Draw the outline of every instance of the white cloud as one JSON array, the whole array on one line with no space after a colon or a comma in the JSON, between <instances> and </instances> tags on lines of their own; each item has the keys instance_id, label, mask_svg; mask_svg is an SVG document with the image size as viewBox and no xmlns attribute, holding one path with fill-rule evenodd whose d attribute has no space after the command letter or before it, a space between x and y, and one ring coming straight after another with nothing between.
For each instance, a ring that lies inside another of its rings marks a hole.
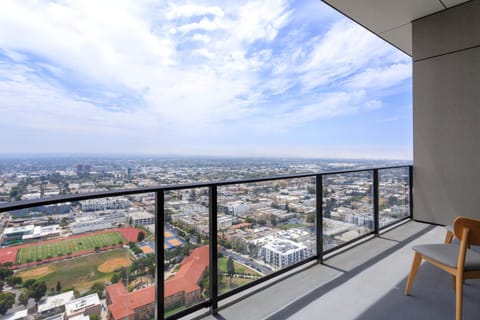
<instances>
[{"instance_id":1,"label":"white cloud","mask_svg":"<svg viewBox=\"0 0 480 320\"><path fill-rule=\"evenodd\" d=\"M313 37L295 18L295 11L287 0L245 1L226 4L220 1L205 1L194 5L187 1L168 1L164 2L127 0L41 2L4 0L0 12L0 122L43 131L53 135L62 133L80 143L81 135L97 142L96 136L111 137L108 143L139 139L150 149L159 145L153 137L171 137L164 144L181 144L182 139L208 140L224 130L240 136L245 128L261 134L291 130L313 121L370 111L382 107L382 101L370 95L381 89L392 87L409 78L409 60L366 31L350 22L337 22Z\"/></svg>"},{"instance_id":2,"label":"white cloud","mask_svg":"<svg viewBox=\"0 0 480 320\"><path fill-rule=\"evenodd\" d=\"M271 41L275 38L280 29L282 29L289 21L293 10L288 10L288 1L271 0L251 1L239 8L239 19L234 23L238 23L236 32L235 33L240 39L250 42L260 39L264 39Z\"/></svg>"},{"instance_id":3,"label":"white cloud","mask_svg":"<svg viewBox=\"0 0 480 320\"><path fill-rule=\"evenodd\" d=\"M303 72L302 81L308 90L310 89L327 84L352 75L368 65L374 65L378 63L388 63L389 57L395 50L388 46L380 39L352 22L346 21L341 21L334 24L330 30L322 37L314 38L312 41L313 46L312 51L307 60L300 68Z\"/></svg>"},{"instance_id":4,"label":"white cloud","mask_svg":"<svg viewBox=\"0 0 480 320\"><path fill-rule=\"evenodd\" d=\"M346 86L350 88L364 88L377 89L393 87L398 84L412 77L412 68L410 63L403 63L401 64L394 64L381 67L369 68L360 73L356 74L346 82Z\"/></svg>"},{"instance_id":5,"label":"white cloud","mask_svg":"<svg viewBox=\"0 0 480 320\"><path fill-rule=\"evenodd\" d=\"M215 19L203 18L200 21L179 26L178 30L182 32L189 32L195 30L213 31L214 30L226 28L219 19Z\"/></svg>"},{"instance_id":6,"label":"white cloud","mask_svg":"<svg viewBox=\"0 0 480 320\"><path fill-rule=\"evenodd\" d=\"M205 43L209 43L211 40L212 39L208 36L203 34L195 34L192 36L192 40L200 41Z\"/></svg>"},{"instance_id":7,"label":"white cloud","mask_svg":"<svg viewBox=\"0 0 480 320\"><path fill-rule=\"evenodd\" d=\"M170 20L172 19L188 17L208 15L212 15L220 17L224 17L224 11L220 7L216 6L204 6L188 4L186 5L171 5L167 11L166 18Z\"/></svg>"},{"instance_id":8,"label":"white cloud","mask_svg":"<svg viewBox=\"0 0 480 320\"><path fill-rule=\"evenodd\" d=\"M285 102L285 107L267 114L264 118L260 118L256 121L252 121L249 125L252 129L257 131L262 134L268 134L272 132L284 132L296 127L319 120L330 119L342 116L356 114L377 109L381 106L381 101L373 99L368 96L365 90L359 90L355 91L344 91L334 92L317 95L307 103L302 104L294 101Z\"/></svg>"}]
</instances>

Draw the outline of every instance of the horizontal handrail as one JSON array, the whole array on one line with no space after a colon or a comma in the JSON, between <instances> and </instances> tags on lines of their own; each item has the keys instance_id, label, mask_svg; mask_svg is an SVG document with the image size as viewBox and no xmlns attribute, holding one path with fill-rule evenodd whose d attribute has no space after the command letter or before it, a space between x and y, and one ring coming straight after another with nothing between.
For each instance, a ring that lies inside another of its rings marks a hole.
<instances>
[{"instance_id":1,"label":"horizontal handrail","mask_svg":"<svg viewBox=\"0 0 480 320\"><path fill-rule=\"evenodd\" d=\"M177 184L93 192L55 196L46 198L0 203L0 213L10 211L68 202L74 202L93 199L122 196L146 193L155 193L155 230L162 230L164 225L165 201L165 192L179 190L202 188L208 188L209 207L209 263L210 267L208 271L210 296L208 300L200 302L166 318L173 319L190 314L208 306L214 313L218 308L218 302L240 292L276 277L313 260L323 261L324 255L368 236L378 235L379 230L389 226L379 227L379 172L383 170L402 169L408 169L409 202L410 212L409 216L401 219L412 218L413 194L412 165L399 165L397 166L389 166L348 170L326 171L322 172L284 175L260 178L253 178L234 180ZM316 227L315 234L316 248L313 255L301 261L227 292L219 293L217 274L218 270L216 262L218 258L217 243L218 230L217 225L218 187L223 186L296 179L315 178L316 190ZM372 204L374 224L373 230L361 236L329 249L323 249L323 188L324 178L328 176L363 172L371 172L373 185ZM158 277L165 259L164 250L159 250L156 254L156 310L157 318L163 318L164 312L164 286L163 277ZM159 231L155 241L156 248L163 248L164 233Z\"/></svg>"}]
</instances>

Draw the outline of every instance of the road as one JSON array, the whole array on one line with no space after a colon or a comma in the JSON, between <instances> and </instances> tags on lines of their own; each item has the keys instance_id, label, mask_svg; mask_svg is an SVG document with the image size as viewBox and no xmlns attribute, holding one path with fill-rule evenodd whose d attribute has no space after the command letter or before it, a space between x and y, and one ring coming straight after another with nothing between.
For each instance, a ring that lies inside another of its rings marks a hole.
<instances>
[{"instance_id":1,"label":"road","mask_svg":"<svg viewBox=\"0 0 480 320\"><path fill-rule=\"evenodd\" d=\"M223 249L222 254L227 257L231 257L235 260L242 264L243 264L255 270L263 275L266 275L272 273L273 271L271 268L263 264L258 263L257 261L244 255L235 252L230 250Z\"/></svg>"}]
</instances>

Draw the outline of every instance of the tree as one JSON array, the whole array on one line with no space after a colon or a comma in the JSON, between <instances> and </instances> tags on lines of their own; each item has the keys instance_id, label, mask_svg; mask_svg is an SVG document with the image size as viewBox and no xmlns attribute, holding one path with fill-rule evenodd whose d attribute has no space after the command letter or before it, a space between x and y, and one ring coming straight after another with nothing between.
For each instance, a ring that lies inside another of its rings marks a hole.
<instances>
[{"instance_id":1,"label":"tree","mask_svg":"<svg viewBox=\"0 0 480 320\"><path fill-rule=\"evenodd\" d=\"M164 221L168 223L171 223L172 221L172 211L169 209L165 209L165 216Z\"/></svg>"},{"instance_id":2,"label":"tree","mask_svg":"<svg viewBox=\"0 0 480 320\"><path fill-rule=\"evenodd\" d=\"M123 266L120 270L120 278L125 285L127 285L128 276L128 272L126 268L124 267Z\"/></svg>"},{"instance_id":3,"label":"tree","mask_svg":"<svg viewBox=\"0 0 480 320\"><path fill-rule=\"evenodd\" d=\"M2 267L4 266L0 267L0 280L4 280L9 277L13 275L13 271L6 267Z\"/></svg>"},{"instance_id":4,"label":"tree","mask_svg":"<svg viewBox=\"0 0 480 320\"><path fill-rule=\"evenodd\" d=\"M24 305L26 307L28 304L29 297L28 292L28 290L24 289L23 289L20 294L18 299L20 304Z\"/></svg>"},{"instance_id":5,"label":"tree","mask_svg":"<svg viewBox=\"0 0 480 320\"><path fill-rule=\"evenodd\" d=\"M137 241L139 242L144 240L145 236L145 233L143 232L139 232L137 237Z\"/></svg>"},{"instance_id":6,"label":"tree","mask_svg":"<svg viewBox=\"0 0 480 320\"><path fill-rule=\"evenodd\" d=\"M277 225L277 219L275 215L271 215L270 218L270 222L273 228L274 227Z\"/></svg>"},{"instance_id":7,"label":"tree","mask_svg":"<svg viewBox=\"0 0 480 320\"><path fill-rule=\"evenodd\" d=\"M306 222L309 223L313 223L311 224L315 223L315 218L316 218L314 213L309 213L307 216Z\"/></svg>"},{"instance_id":8,"label":"tree","mask_svg":"<svg viewBox=\"0 0 480 320\"><path fill-rule=\"evenodd\" d=\"M5 315L7 311L15 302L15 294L11 293L0 293L0 313L1 315Z\"/></svg>"},{"instance_id":9,"label":"tree","mask_svg":"<svg viewBox=\"0 0 480 320\"><path fill-rule=\"evenodd\" d=\"M209 282L209 278L208 276L204 276L200 284L201 289L202 287L203 295L206 297L210 296L209 295L209 288L210 290ZM208 269L207 267L206 273L208 274Z\"/></svg>"},{"instance_id":10,"label":"tree","mask_svg":"<svg viewBox=\"0 0 480 320\"><path fill-rule=\"evenodd\" d=\"M29 290L36 281L35 279L29 279L25 281L24 281L22 286L27 289Z\"/></svg>"},{"instance_id":11,"label":"tree","mask_svg":"<svg viewBox=\"0 0 480 320\"><path fill-rule=\"evenodd\" d=\"M227 273L230 279L230 288L231 286L231 282L233 277L235 273L235 268L234 263L232 257L229 257L227 261L226 268L227 266Z\"/></svg>"},{"instance_id":12,"label":"tree","mask_svg":"<svg viewBox=\"0 0 480 320\"><path fill-rule=\"evenodd\" d=\"M65 218L64 216L61 220L59 225L61 226L59 227L63 227L62 228L67 226L68 225L67 220L66 216Z\"/></svg>"},{"instance_id":13,"label":"tree","mask_svg":"<svg viewBox=\"0 0 480 320\"><path fill-rule=\"evenodd\" d=\"M20 285L22 282L22 278L18 276L11 276L7 278L6 277L6 281L9 286L14 287L16 285Z\"/></svg>"},{"instance_id":14,"label":"tree","mask_svg":"<svg viewBox=\"0 0 480 320\"><path fill-rule=\"evenodd\" d=\"M118 273L114 273L111 279L112 284L113 283L116 283L120 281L120 277Z\"/></svg>"},{"instance_id":15,"label":"tree","mask_svg":"<svg viewBox=\"0 0 480 320\"><path fill-rule=\"evenodd\" d=\"M62 287L60 281L57 281L56 287L56 291L57 293L61 292Z\"/></svg>"},{"instance_id":16,"label":"tree","mask_svg":"<svg viewBox=\"0 0 480 320\"><path fill-rule=\"evenodd\" d=\"M38 303L40 300L45 294L47 290L47 286L45 281L35 281L31 287L29 291L29 296L32 298Z\"/></svg>"},{"instance_id":17,"label":"tree","mask_svg":"<svg viewBox=\"0 0 480 320\"><path fill-rule=\"evenodd\" d=\"M104 283L100 282L95 282L87 293L88 294L90 294L97 293L100 298L102 299L104 295L103 293L105 289L105 287Z\"/></svg>"}]
</instances>

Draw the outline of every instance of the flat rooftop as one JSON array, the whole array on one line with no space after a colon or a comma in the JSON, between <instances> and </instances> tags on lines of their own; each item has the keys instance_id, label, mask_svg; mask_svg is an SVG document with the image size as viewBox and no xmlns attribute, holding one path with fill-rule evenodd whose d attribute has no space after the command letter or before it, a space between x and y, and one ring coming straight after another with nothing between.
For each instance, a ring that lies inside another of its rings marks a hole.
<instances>
[{"instance_id":1,"label":"flat rooftop","mask_svg":"<svg viewBox=\"0 0 480 320\"><path fill-rule=\"evenodd\" d=\"M324 264L313 263L290 272L282 279L272 279L263 285L252 288L220 302L220 309L217 315L200 316L199 319L296 319L300 320L309 319L359 319L363 320L382 319L455 319L455 293L452 288L452 279L449 274L429 264L423 263L418 272L409 297L403 293L413 257L412 245L424 243L442 243L446 232L443 227L436 226L410 221L361 244L325 260ZM464 319L477 319L480 312L480 280L467 280L464 289Z\"/></svg>"},{"instance_id":2,"label":"flat rooftop","mask_svg":"<svg viewBox=\"0 0 480 320\"><path fill-rule=\"evenodd\" d=\"M48 296L44 298L42 298L38 304L38 313L44 312L49 310L63 306L68 302L74 299L74 294L73 290L71 291L66 292L56 295L52 296Z\"/></svg>"}]
</instances>

